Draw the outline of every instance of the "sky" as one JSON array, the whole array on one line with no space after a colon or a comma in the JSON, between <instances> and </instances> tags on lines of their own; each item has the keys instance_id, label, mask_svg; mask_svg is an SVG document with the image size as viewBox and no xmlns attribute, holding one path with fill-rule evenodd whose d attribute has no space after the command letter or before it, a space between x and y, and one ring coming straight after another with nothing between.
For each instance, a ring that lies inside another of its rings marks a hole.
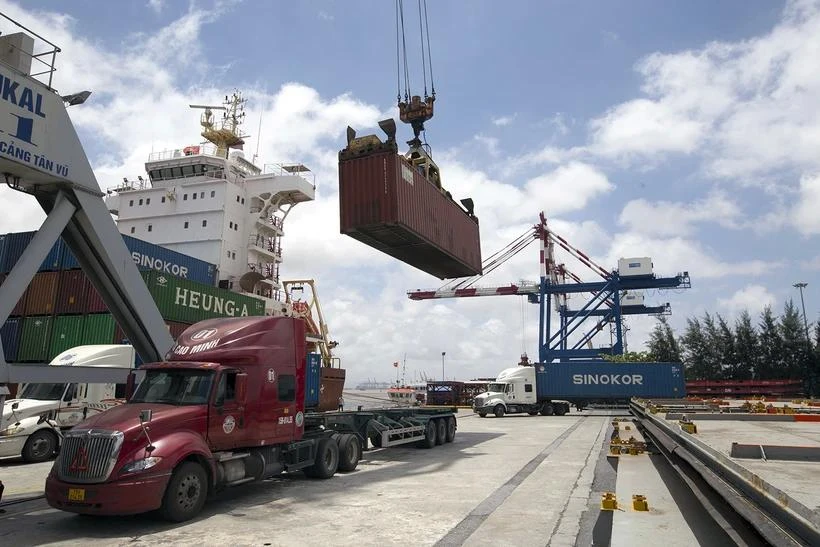
<instances>
[{"instance_id":1,"label":"sky","mask_svg":"<svg viewBox=\"0 0 820 547\"><path fill-rule=\"evenodd\" d=\"M820 303L820 105L820 0L664 1L601 2L558 0L470 1L440 0L427 3L436 114L425 129L445 186L456 199L472 196L480 223L482 251L486 257L534 225L543 210L556 232L611 271L621 257L650 256L658 275L690 272L691 290L645 291L647 305L670 302L672 326L682 333L686 318L709 311L733 320L744 309L755 315L767 304L779 312L788 299L800 300L793 283L808 282L804 294L808 321L817 322ZM362 134L378 133L377 120L397 116L395 5L385 0L317 0L309 2L127 0L122 2L31 0L19 3L0 0L0 11L60 46L54 85L63 94L89 89L92 98L69 111L102 189L143 174L149 152L199 143L198 114L186 105L213 103L237 87L247 99L247 154L259 153L258 163L305 163L316 174L317 200L295 207L284 227L282 278L314 277L332 338L352 384L362 379L395 380L394 361L406 361L407 381L421 377L457 379L492 376L517 362L522 351L537 357L538 310L514 296L426 301L408 301L406 290L437 288L443 282L339 234L338 157L348 124ZM0 233L36 229L44 218L35 201L0 187ZM539 278L538 248L535 243L480 282L483 287ZM411 91L423 91L417 3L405 2ZM626 319L628 349L642 350L656 319L636 316ZM596 280L595 274L559 250L557 259L585 280ZM399 127L399 142L411 138L410 127ZM606 332L594 340L596 346L610 342ZM578 309L585 302L574 296L569 305Z\"/></svg>"}]
</instances>

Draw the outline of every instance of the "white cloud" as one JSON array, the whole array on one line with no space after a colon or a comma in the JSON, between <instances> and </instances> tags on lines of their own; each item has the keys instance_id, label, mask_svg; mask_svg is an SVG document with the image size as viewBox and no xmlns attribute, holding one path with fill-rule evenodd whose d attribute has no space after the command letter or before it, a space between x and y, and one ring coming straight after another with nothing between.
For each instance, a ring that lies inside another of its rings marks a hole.
<instances>
[{"instance_id":1,"label":"white cloud","mask_svg":"<svg viewBox=\"0 0 820 547\"><path fill-rule=\"evenodd\" d=\"M793 222L796 228L802 233L806 235L813 235L820 234L820 173L812 176L803 176L800 182L800 194L793 213Z\"/></svg>"},{"instance_id":2,"label":"white cloud","mask_svg":"<svg viewBox=\"0 0 820 547\"><path fill-rule=\"evenodd\" d=\"M480 134L474 136L474 140L486 147L488 153L493 157L497 157L500 155L499 148L499 139L494 137L490 137Z\"/></svg>"},{"instance_id":3,"label":"white cloud","mask_svg":"<svg viewBox=\"0 0 820 547\"><path fill-rule=\"evenodd\" d=\"M148 4L147 4L151 9L157 13L161 13L164 7L164 0L148 0Z\"/></svg>"},{"instance_id":4,"label":"white cloud","mask_svg":"<svg viewBox=\"0 0 820 547\"><path fill-rule=\"evenodd\" d=\"M497 126L506 126L512 124L518 114L513 114L511 115L501 116L491 119L492 123Z\"/></svg>"},{"instance_id":5,"label":"white cloud","mask_svg":"<svg viewBox=\"0 0 820 547\"><path fill-rule=\"evenodd\" d=\"M706 198L688 204L662 201L656 202L650 202L644 199L632 200L626 204L619 218L619 223L632 231L660 236L686 235L692 232L693 224L701 222L713 222L721 226L729 228L738 228L742 215L740 207L723 192L714 192Z\"/></svg>"},{"instance_id":6,"label":"white cloud","mask_svg":"<svg viewBox=\"0 0 820 547\"><path fill-rule=\"evenodd\" d=\"M781 22L769 32L761 36L738 42L711 42L702 48L675 53L655 53L641 60L635 67L643 79L644 96L615 106L591 123L593 150L606 157L640 161L670 153L690 154L702 152L707 170L717 176L746 180L783 168L814 168L820 164L816 151L820 146L820 104L816 100L820 87L820 72L815 70L817 53L820 49L820 3L793 1L788 3Z\"/></svg>"},{"instance_id":7,"label":"white cloud","mask_svg":"<svg viewBox=\"0 0 820 547\"><path fill-rule=\"evenodd\" d=\"M529 180L525 186L531 199L530 208L534 205L538 205L539 209L549 210L551 214L559 214L570 211L583 209L590 200L612 190L614 186L601 171L590 165L578 162L572 162L549 173L544 174Z\"/></svg>"},{"instance_id":8,"label":"white cloud","mask_svg":"<svg viewBox=\"0 0 820 547\"><path fill-rule=\"evenodd\" d=\"M326 11L322 10L320 10L318 14L318 17L326 21L333 21L335 18L335 16Z\"/></svg>"},{"instance_id":9,"label":"white cloud","mask_svg":"<svg viewBox=\"0 0 820 547\"><path fill-rule=\"evenodd\" d=\"M771 293L762 285L754 284L745 287L737 291L730 298L720 298L717 303L727 310L733 315L737 315L743 311L747 311L754 317L767 306L773 306L776 301L775 296Z\"/></svg>"}]
</instances>

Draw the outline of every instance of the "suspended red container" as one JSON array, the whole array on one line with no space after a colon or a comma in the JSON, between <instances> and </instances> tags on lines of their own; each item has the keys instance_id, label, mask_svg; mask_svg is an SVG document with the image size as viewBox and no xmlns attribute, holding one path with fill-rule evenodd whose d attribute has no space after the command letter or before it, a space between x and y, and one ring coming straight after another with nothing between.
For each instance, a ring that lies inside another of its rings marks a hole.
<instances>
[{"instance_id":1,"label":"suspended red container","mask_svg":"<svg viewBox=\"0 0 820 547\"><path fill-rule=\"evenodd\" d=\"M388 140L382 143L374 134L356 139L354 130L348 128L348 146L339 155L340 232L384 253L441 279L472 276L482 273L478 217L473 214L471 199L463 200L465 208L455 201L439 184L438 169L423 149L415 149L415 157L407 158L399 154L395 138L395 124L390 120L379 123L388 135Z\"/></svg>"}]
</instances>

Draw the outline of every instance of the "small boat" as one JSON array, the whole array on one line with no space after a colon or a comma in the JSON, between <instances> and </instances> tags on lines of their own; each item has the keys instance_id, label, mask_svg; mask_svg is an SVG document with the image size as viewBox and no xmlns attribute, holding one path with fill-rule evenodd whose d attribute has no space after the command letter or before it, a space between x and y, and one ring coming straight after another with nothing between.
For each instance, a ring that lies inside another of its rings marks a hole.
<instances>
[{"instance_id":1,"label":"small boat","mask_svg":"<svg viewBox=\"0 0 820 547\"><path fill-rule=\"evenodd\" d=\"M424 404L426 401L426 394L427 388L426 384L419 384L403 385L397 384L387 389L388 396L391 401L401 406L415 406Z\"/></svg>"}]
</instances>

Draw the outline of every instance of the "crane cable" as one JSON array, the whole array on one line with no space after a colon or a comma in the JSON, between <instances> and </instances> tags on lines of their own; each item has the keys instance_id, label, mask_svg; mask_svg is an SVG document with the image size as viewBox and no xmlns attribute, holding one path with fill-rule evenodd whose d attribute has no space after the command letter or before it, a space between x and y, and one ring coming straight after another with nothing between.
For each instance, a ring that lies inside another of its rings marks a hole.
<instances>
[{"instance_id":1,"label":"crane cable","mask_svg":"<svg viewBox=\"0 0 820 547\"><path fill-rule=\"evenodd\" d=\"M404 102L409 102L411 96L410 87L410 74L407 53L403 0L396 0L396 32L397 82L397 100L401 103L402 95L402 73L404 77ZM432 67L429 31L429 21L426 0L418 0L418 6L422 64L423 82L424 87L423 91L425 101L428 97L427 76L429 66L430 86L432 97L436 97Z\"/></svg>"},{"instance_id":2,"label":"crane cable","mask_svg":"<svg viewBox=\"0 0 820 547\"><path fill-rule=\"evenodd\" d=\"M410 97L409 82L409 67L407 59L407 51L405 33L403 0L396 0L397 22L397 59L399 59L399 32L401 36L401 56L403 60L404 76L405 87L404 94L405 102L409 102ZM399 97L401 94L401 85L399 82ZM398 70L401 71L401 62L400 60Z\"/></svg>"}]
</instances>

